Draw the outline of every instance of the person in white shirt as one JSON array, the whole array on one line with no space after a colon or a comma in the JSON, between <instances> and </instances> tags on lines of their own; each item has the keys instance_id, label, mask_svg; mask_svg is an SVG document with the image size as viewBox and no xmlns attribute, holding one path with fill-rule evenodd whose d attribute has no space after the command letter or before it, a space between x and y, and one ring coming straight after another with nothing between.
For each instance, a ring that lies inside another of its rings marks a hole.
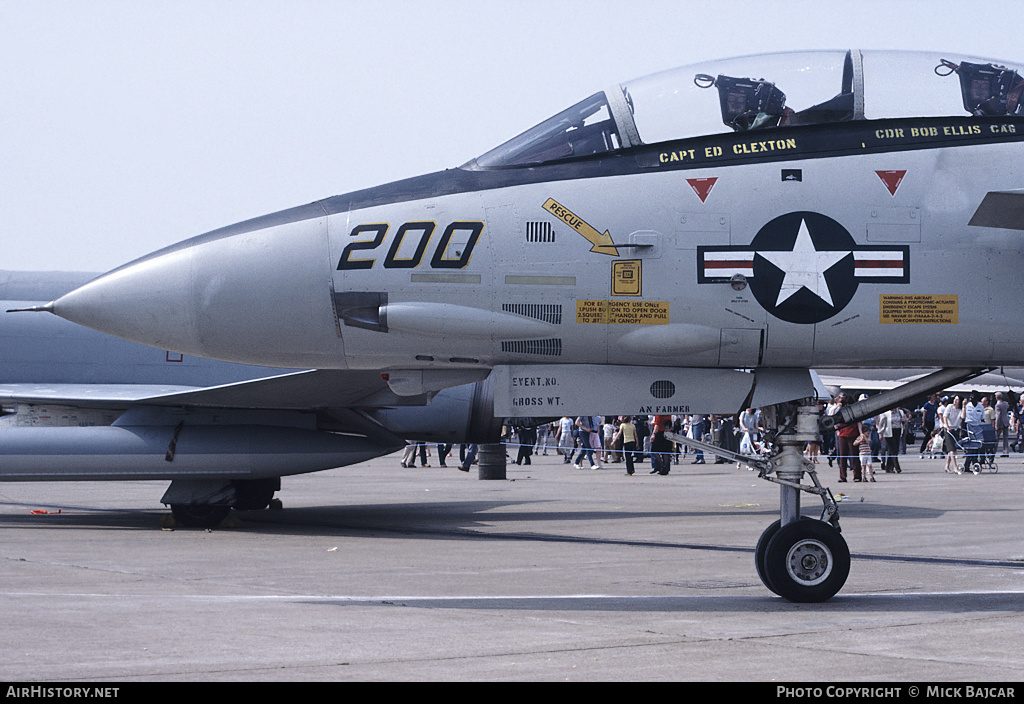
<instances>
[{"instance_id":1,"label":"person in white shirt","mask_svg":"<svg viewBox=\"0 0 1024 704\"><path fill-rule=\"evenodd\" d=\"M558 451L563 454L563 463L568 464L573 453L574 447L573 429L574 421L567 416L563 416L558 422L556 433Z\"/></svg>"},{"instance_id":2,"label":"person in white shirt","mask_svg":"<svg viewBox=\"0 0 1024 704\"><path fill-rule=\"evenodd\" d=\"M961 400L957 395L951 403L947 403L942 416L942 420L945 437L944 449L947 453L945 468L946 473L959 473L956 463L956 450L963 418Z\"/></svg>"},{"instance_id":3,"label":"person in white shirt","mask_svg":"<svg viewBox=\"0 0 1024 704\"><path fill-rule=\"evenodd\" d=\"M603 431L603 451L601 457L602 461L607 462L617 461L613 458L614 452L614 440L616 429L609 417L602 427Z\"/></svg>"},{"instance_id":4,"label":"person in white shirt","mask_svg":"<svg viewBox=\"0 0 1024 704\"><path fill-rule=\"evenodd\" d=\"M887 448L887 455L882 468L888 473L901 473L901 469L898 457L901 437L904 425L902 412L898 407L884 413L887 419L888 431L885 441Z\"/></svg>"},{"instance_id":5,"label":"person in white shirt","mask_svg":"<svg viewBox=\"0 0 1024 704\"><path fill-rule=\"evenodd\" d=\"M977 392L972 392L963 408L963 413L964 421L969 424L979 424L984 422L984 409L979 401Z\"/></svg>"}]
</instances>

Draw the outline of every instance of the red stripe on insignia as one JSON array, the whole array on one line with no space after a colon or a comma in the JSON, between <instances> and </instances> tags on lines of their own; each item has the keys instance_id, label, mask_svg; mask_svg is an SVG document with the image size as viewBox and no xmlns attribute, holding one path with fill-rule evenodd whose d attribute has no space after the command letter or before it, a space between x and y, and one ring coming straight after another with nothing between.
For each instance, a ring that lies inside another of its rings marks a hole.
<instances>
[{"instance_id":1,"label":"red stripe on insignia","mask_svg":"<svg viewBox=\"0 0 1024 704\"><path fill-rule=\"evenodd\" d=\"M704 264L705 269L721 269L744 268L752 268L753 264L753 260L711 260L705 259Z\"/></svg>"},{"instance_id":2,"label":"red stripe on insignia","mask_svg":"<svg viewBox=\"0 0 1024 704\"><path fill-rule=\"evenodd\" d=\"M859 259L855 261L855 268L885 268L902 269L904 265L902 259L898 260L861 260Z\"/></svg>"}]
</instances>

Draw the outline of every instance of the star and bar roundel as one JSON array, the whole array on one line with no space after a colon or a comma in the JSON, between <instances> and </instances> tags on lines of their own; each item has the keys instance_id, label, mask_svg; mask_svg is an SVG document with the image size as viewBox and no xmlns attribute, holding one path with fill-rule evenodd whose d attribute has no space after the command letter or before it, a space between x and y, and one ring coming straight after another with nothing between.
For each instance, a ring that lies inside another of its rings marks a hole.
<instances>
[{"instance_id":1,"label":"star and bar roundel","mask_svg":"<svg viewBox=\"0 0 1024 704\"><path fill-rule=\"evenodd\" d=\"M837 221L822 214L809 211L798 211L779 216L764 225L747 246L697 246L698 284L731 282L738 273L746 279L755 298L770 314L792 323L811 324L823 321L840 312L852 299L860 283L891 284L909 284L909 245L858 245L848 231Z\"/></svg>"}]
</instances>

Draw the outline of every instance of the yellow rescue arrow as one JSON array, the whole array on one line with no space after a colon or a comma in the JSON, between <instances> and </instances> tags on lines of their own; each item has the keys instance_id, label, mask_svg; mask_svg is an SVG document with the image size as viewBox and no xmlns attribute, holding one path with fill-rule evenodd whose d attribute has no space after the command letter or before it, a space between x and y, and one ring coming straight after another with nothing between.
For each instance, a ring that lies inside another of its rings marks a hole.
<instances>
[{"instance_id":1,"label":"yellow rescue arrow","mask_svg":"<svg viewBox=\"0 0 1024 704\"><path fill-rule=\"evenodd\" d=\"M594 245L590 251L619 257L618 249L614 246L609 230L602 233L553 199L549 198L542 207L549 212L567 224Z\"/></svg>"}]
</instances>

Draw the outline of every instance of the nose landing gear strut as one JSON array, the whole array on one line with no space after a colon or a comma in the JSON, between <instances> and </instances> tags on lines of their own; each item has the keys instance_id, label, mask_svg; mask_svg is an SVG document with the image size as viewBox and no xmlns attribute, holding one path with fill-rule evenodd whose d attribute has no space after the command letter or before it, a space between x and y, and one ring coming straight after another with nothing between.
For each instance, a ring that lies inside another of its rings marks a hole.
<instances>
[{"instance_id":1,"label":"nose landing gear strut","mask_svg":"<svg viewBox=\"0 0 1024 704\"><path fill-rule=\"evenodd\" d=\"M762 582L774 593L793 602L820 602L829 599L841 589L849 574L851 558L847 543L840 533L838 506L830 490L820 484L814 465L803 458L803 449L807 442L818 439L818 410L816 405L783 404L768 409L773 418L767 424L777 429L772 440L772 455L765 457L741 455L710 444L673 434L665 434L670 439L746 465L758 471L758 477L780 485L780 518L763 531L755 550L755 564ZM802 491L820 496L824 506L820 520L800 515L800 495ZM801 484L805 473L810 477L812 485Z\"/></svg>"}]
</instances>

